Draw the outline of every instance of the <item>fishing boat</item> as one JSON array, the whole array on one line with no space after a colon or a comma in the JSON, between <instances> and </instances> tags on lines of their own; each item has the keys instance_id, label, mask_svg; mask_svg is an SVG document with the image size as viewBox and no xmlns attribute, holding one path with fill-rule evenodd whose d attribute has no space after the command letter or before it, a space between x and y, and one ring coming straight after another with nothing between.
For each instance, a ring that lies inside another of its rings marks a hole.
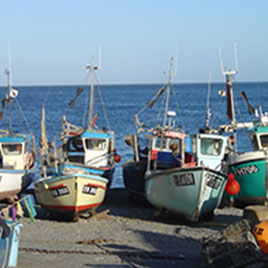
<instances>
[{"instance_id":1,"label":"fishing boat","mask_svg":"<svg viewBox=\"0 0 268 268\"><path fill-rule=\"evenodd\" d=\"M0 219L0 267L16 267L17 265L19 246L19 238L20 230L22 226L18 221L6 221L2 219Z\"/></svg>"},{"instance_id":2,"label":"fishing boat","mask_svg":"<svg viewBox=\"0 0 268 268\"><path fill-rule=\"evenodd\" d=\"M234 97L234 89L232 81L233 77L238 73L237 63L235 70L229 69L222 71L226 78L226 94L220 94L226 96L227 106L227 114L229 121L227 124L220 125L217 130L220 133L227 134L231 137L230 148L228 155L228 161L229 171L234 174L236 180L240 186L240 190L235 196L226 195L228 202L235 203L235 205L244 207L244 206L252 204L263 204L267 202L268 198L268 157L267 153L268 145L268 114L263 112L260 105L258 110L253 107L249 102L245 92L241 92L240 94L247 105L249 114L255 116L254 120L246 122L236 120L236 115L238 107L235 110ZM241 150L238 145L238 144L242 129L248 132L252 147L249 151Z\"/></svg>"},{"instance_id":3,"label":"fishing boat","mask_svg":"<svg viewBox=\"0 0 268 268\"><path fill-rule=\"evenodd\" d=\"M94 73L97 68L94 63L94 58L92 58L91 66L87 66L91 74L90 101L87 127L81 127L68 123L64 114L62 121L63 129L60 136L61 144L57 148L55 140L49 144L46 136L45 121L45 109L43 106L41 130L41 141L40 160L42 167L42 178L35 183L35 193L38 203L47 210L55 214L61 214L76 220L80 214L93 211L103 202L107 188L111 184L115 167L115 163L120 157L114 148L114 132L105 128L98 129L96 123L97 117L94 113L93 109L94 91ZM68 105L73 106L75 101L82 91L80 87L75 97Z\"/></svg>"},{"instance_id":4,"label":"fishing boat","mask_svg":"<svg viewBox=\"0 0 268 268\"><path fill-rule=\"evenodd\" d=\"M10 113L8 117L9 123L8 129L0 129L0 200L6 199L13 200L19 194L29 186L35 177L37 165L35 159L36 151L34 134L28 133L30 134L13 131L12 123L14 120L12 111L16 109L22 111L17 98L19 91L13 88L12 87L11 73L10 68L5 72L8 77L8 87L6 95L2 102L2 110L0 114L0 119L4 121L5 116L4 115L5 110ZM23 113L23 119L26 120L26 119ZM16 120L21 120L21 118L16 118Z\"/></svg>"},{"instance_id":5,"label":"fishing boat","mask_svg":"<svg viewBox=\"0 0 268 268\"><path fill-rule=\"evenodd\" d=\"M215 208L219 206L222 198L227 178L226 174L222 171L225 165L224 160L225 151L227 144L227 137L213 134L202 133L189 135L185 134L181 127L176 127L176 122L175 120L176 112L169 110L169 101L172 73L173 57L171 60L168 81L166 88L162 90L166 92L164 115L163 125L159 124L155 127L150 128L150 135L147 135L148 143L148 151L144 175L145 187L145 193L147 200L159 210L165 209L183 216L190 221L197 221L202 217L211 216ZM137 119L138 124L142 127L146 126ZM136 155L138 155L138 146L136 146ZM137 165L141 164L138 161Z\"/></svg>"}]
</instances>

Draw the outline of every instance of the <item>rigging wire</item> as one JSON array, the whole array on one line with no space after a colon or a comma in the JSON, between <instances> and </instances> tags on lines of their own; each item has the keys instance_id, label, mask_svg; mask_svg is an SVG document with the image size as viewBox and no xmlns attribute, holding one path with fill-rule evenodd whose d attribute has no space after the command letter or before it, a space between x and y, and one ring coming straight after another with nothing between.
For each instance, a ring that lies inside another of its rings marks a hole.
<instances>
[{"instance_id":1,"label":"rigging wire","mask_svg":"<svg viewBox=\"0 0 268 268\"><path fill-rule=\"evenodd\" d=\"M172 85L171 89L173 96L175 100L176 109L178 112L179 117L178 115L179 118L180 116L180 121L181 121L183 126L185 126L182 113L180 107L179 102L175 91L175 87L176 86Z\"/></svg>"},{"instance_id":2,"label":"rigging wire","mask_svg":"<svg viewBox=\"0 0 268 268\"><path fill-rule=\"evenodd\" d=\"M103 106L104 117L109 130L111 130L110 125L108 118L108 117L104 103L102 92L101 93L99 82L96 74L95 74L97 85L98 92L100 97L102 108Z\"/></svg>"},{"instance_id":3,"label":"rigging wire","mask_svg":"<svg viewBox=\"0 0 268 268\"><path fill-rule=\"evenodd\" d=\"M166 98L168 96L164 95L166 96L162 99L161 103L157 117L157 121L161 122L159 121L161 121L160 117L162 113L165 113L163 111L165 107L163 106L165 106ZM163 88L165 86L164 84Z\"/></svg>"},{"instance_id":4,"label":"rigging wire","mask_svg":"<svg viewBox=\"0 0 268 268\"><path fill-rule=\"evenodd\" d=\"M85 129L86 128L87 110L88 112L89 103L90 99L89 101L90 96L88 91L86 91L86 96L85 100L84 111L82 125ZM85 77L84 79L84 83L89 80L89 72L88 72Z\"/></svg>"},{"instance_id":5,"label":"rigging wire","mask_svg":"<svg viewBox=\"0 0 268 268\"><path fill-rule=\"evenodd\" d=\"M245 122L242 117L240 110L239 110L237 101L235 99L235 105L237 112L238 115L241 121L241 124L242 122L245 126ZM238 91L240 92L240 89L237 82L236 81L234 77L233 79L234 83ZM245 127L246 129L246 126Z\"/></svg>"},{"instance_id":6,"label":"rigging wire","mask_svg":"<svg viewBox=\"0 0 268 268\"><path fill-rule=\"evenodd\" d=\"M17 111L17 115L18 121L19 121L23 132L25 132L25 129L23 125L23 122L20 115L20 111L17 109L19 108L18 105L14 105L15 109L16 113Z\"/></svg>"},{"instance_id":7,"label":"rigging wire","mask_svg":"<svg viewBox=\"0 0 268 268\"><path fill-rule=\"evenodd\" d=\"M211 118L211 125L212 127L216 120L218 120L222 117L222 113L221 113L219 108L223 102L223 98L220 96L217 102L216 106L215 113L212 113Z\"/></svg>"},{"instance_id":8,"label":"rigging wire","mask_svg":"<svg viewBox=\"0 0 268 268\"><path fill-rule=\"evenodd\" d=\"M27 126L29 131L32 132L32 130L28 121L22 109L18 100L17 99L16 97L15 100L15 101L18 107L20 112L22 115L25 122Z\"/></svg>"}]
</instances>

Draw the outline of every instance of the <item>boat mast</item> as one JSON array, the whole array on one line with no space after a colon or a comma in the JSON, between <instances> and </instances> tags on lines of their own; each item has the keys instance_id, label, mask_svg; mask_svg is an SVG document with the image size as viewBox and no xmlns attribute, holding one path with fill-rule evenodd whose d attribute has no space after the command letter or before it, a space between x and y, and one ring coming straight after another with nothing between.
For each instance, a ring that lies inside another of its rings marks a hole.
<instances>
[{"instance_id":1,"label":"boat mast","mask_svg":"<svg viewBox=\"0 0 268 268\"><path fill-rule=\"evenodd\" d=\"M235 126L236 124L235 112L234 107L234 96L232 84L231 79L232 75L236 74L238 72L233 70L228 70L223 73L224 75L225 73L226 79L227 99L227 116L228 116L230 120L232 125Z\"/></svg>"},{"instance_id":2,"label":"boat mast","mask_svg":"<svg viewBox=\"0 0 268 268\"><path fill-rule=\"evenodd\" d=\"M231 80L232 76L237 74L238 73L238 69L237 56L236 42L234 42L234 51L235 65L235 69L225 69L224 71L223 66L222 57L220 47L219 49L220 61L222 74L225 75L226 79L227 99L227 115L231 122L231 124L234 130L236 129L236 122L234 104L234 96L232 82ZM236 132L234 133L235 143L235 150L237 150L236 136Z\"/></svg>"},{"instance_id":3,"label":"boat mast","mask_svg":"<svg viewBox=\"0 0 268 268\"><path fill-rule=\"evenodd\" d=\"M5 70L5 74L7 75L8 91L7 94L6 99L11 99L12 83L11 66L11 49L10 44L9 42L8 49L8 69ZM11 113L9 113L9 133L12 133L12 126L11 117Z\"/></svg>"},{"instance_id":4,"label":"boat mast","mask_svg":"<svg viewBox=\"0 0 268 268\"><path fill-rule=\"evenodd\" d=\"M94 107L94 88L95 70L99 69L98 68L98 67L94 65L94 57L92 57L91 64L92 65L87 65L86 68L90 70L91 74L91 78L90 93L90 102L89 106L88 121L88 128L90 129L92 126L93 115Z\"/></svg>"},{"instance_id":5,"label":"boat mast","mask_svg":"<svg viewBox=\"0 0 268 268\"><path fill-rule=\"evenodd\" d=\"M206 107L207 105L206 109L207 107L206 116L206 130L210 129L209 128L209 123L211 115L210 108L210 100L211 84L211 72L210 70L209 74L208 89L207 99L207 103Z\"/></svg>"},{"instance_id":6,"label":"boat mast","mask_svg":"<svg viewBox=\"0 0 268 268\"><path fill-rule=\"evenodd\" d=\"M169 70L168 82L167 89L166 101L165 108L164 118L163 125L164 129L166 126L167 117L168 111L169 101L170 93L170 89L172 78L172 71L173 61L173 57L171 57L170 65Z\"/></svg>"}]
</instances>

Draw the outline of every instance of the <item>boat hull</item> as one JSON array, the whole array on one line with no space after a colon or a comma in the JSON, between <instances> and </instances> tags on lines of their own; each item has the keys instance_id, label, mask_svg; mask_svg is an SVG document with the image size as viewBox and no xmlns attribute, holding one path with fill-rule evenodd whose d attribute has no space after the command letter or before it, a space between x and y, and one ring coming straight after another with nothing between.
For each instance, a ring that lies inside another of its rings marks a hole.
<instances>
[{"instance_id":1,"label":"boat hull","mask_svg":"<svg viewBox=\"0 0 268 268\"><path fill-rule=\"evenodd\" d=\"M35 183L35 194L37 202L44 208L49 211L55 214L61 214L74 219L75 218L84 213L96 209L103 201L105 196L108 180L104 178L95 175L87 174L81 174L80 173L54 177L49 177L46 179L40 180Z\"/></svg>"},{"instance_id":2,"label":"boat hull","mask_svg":"<svg viewBox=\"0 0 268 268\"><path fill-rule=\"evenodd\" d=\"M253 204L261 204L266 201L268 176L268 172L267 168L268 164L268 157L264 157L264 154L261 152L250 152L239 155L232 159L232 163L229 164L229 171L235 175L235 178L238 182L240 186L240 190L238 194L234 196L234 199L237 204L243 206Z\"/></svg>"},{"instance_id":3,"label":"boat hull","mask_svg":"<svg viewBox=\"0 0 268 268\"><path fill-rule=\"evenodd\" d=\"M17 265L18 254L19 248L19 239L20 229L22 225L18 222L10 222L10 224L8 224L10 229L10 233L7 237L3 237L3 232L0 241L0 259L1 267L16 267Z\"/></svg>"},{"instance_id":4,"label":"boat hull","mask_svg":"<svg viewBox=\"0 0 268 268\"><path fill-rule=\"evenodd\" d=\"M158 208L164 208L172 212L180 214L189 220L193 221L197 221L200 216L210 214L214 209L218 207L221 201L227 179L225 175L208 168L200 167L193 167L191 168L177 168L171 169L146 176L146 184L145 189L146 193L146 197L151 204Z\"/></svg>"},{"instance_id":5,"label":"boat hull","mask_svg":"<svg viewBox=\"0 0 268 268\"><path fill-rule=\"evenodd\" d=\"M65 174L73 173L74 170L78 170L86 173L96 174L94 175L100 176L107 179L108 180L107 187L108 188L110 188L111 185L113 180L113 176L115 171L115 167L104 168L100 168L88 167L84 165L74 163L70 162L68 162L61 165L61 171L64 175ZM50 176L56 176L57 173L54 166L53 167L49 167L47 174Z\"/></svg>"},{"instance_id":6,"label":"boat hull","mask_svg":"<svg viewBox=\"0 0 268 268\"><path fill-rule=\"evenodd\" d=\"M147 161L145 160L143 161L129 161L125 163L122 165L123 169L123 177L124 185L127 190L132 193L139 194L144 194L145 190L145 180L144 178L146 169Z\"/></svg>"},{"instance_id":7,"label":"boat hull","mask_svg":"<svg viewBox=\"0 0 268 268\"><path fill-rule=\"evenodd\" d=\"M22 191L26 189L32 182L35 176L36 168L36 164L32 169L26 170L18 170L0 169L0 200L2 200L13 196L18 194Z\"/></svg>"}]
</instances>

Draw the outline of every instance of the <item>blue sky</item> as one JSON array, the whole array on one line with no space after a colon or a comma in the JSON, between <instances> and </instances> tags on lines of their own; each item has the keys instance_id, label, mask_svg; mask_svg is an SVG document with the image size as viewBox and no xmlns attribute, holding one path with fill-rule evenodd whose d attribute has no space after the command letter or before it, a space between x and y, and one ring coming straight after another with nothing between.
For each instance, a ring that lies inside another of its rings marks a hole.
<instances>
[{"instance_id":1,"label":"blue sky","mask_svg":"<svg viewBox=\"0 0 268 268\"><path fill-rule=\"evenodd\" d=\"M84 63L89 63L92 56L98 59L98 46L102 45L102 68L97 75L101 84L144 83L163 83L167 77L162 73L167 70L170 58L175 55L176 42L179 41L178 60L178 75L173 79L175 83L186 82L207 82L209 71L212 71L212 82L218 82L225 81L220 71L218 47L222 48L224 66L234 67L233 44L237 40L239 71L236 81L268 81L268 36L267 32L268 22L268 1L230 0L221 1L205 0L200 1L194 0L131 0L46 0L19 0L7 1L0 0L0 85L6 85L6 79L4 71L8 64L8 42L11 44L13 85L77 85L85 83L86 72Z\"/></svg>"}]
</instances>

